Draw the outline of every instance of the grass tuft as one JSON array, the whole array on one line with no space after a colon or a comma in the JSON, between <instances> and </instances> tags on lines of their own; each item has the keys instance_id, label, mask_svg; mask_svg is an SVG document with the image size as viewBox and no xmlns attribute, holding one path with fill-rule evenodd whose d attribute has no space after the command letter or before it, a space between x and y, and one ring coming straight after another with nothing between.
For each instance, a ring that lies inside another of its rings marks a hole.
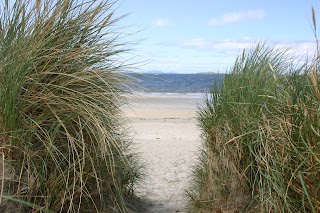
<instances>
[{"instance_id":1,"label":"grass tuft","mask_svg":"<svg viewBox=\"0 0 320 213\"><path fill-rule=\"evenodd\" d=\"M134 185L141 177L140 163L131 149L131 142L127 137L120 108L125 102L124 95L129 92L130 79L121 73L128 68L121 62L121 55L127 51L124 44L119 42L121 35L116 23L120 19L115 17L113 7L116 2L91 0L87 1L69 0L62 1L46 0L29 1L17 0L10 5L10 1L2 2L0 17L0 129L1 152L4 157L2 169L10 171L10 182L2 173L2 187L1 194L2 200L18 201L20 209L59 212L108 211L127 212L134 189ZM11 196L10 200L5 198Z\"/></svg>"},{"instance_id":2,"label":"grass tuft","mask_svg":"<svg viewBox=\"0 0 320 213\"><path fill-rule=\"evenodd\" d=\"M319 89L318 66L296 65L285 51L264 45L258 44L255 48L245 51L239 56L229 74L225 76L222 86L211 91L204 106L199 109L198 121L203 133L203 143L198 165L194 168L193 181L188 192L190 212L240 212L244 211L253 212L320 212L320 187L319 183L320 177L319 171L320 167L319 124Z\"/></svg>"}]
</instances>

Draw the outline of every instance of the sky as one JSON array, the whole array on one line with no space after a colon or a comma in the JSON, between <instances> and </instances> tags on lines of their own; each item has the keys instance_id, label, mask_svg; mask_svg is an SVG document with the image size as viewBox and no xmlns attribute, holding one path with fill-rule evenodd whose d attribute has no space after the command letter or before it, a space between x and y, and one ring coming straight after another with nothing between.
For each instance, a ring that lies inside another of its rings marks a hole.
<instances>
[{"instance_id":1,"label":"sky","mask_svg":"<svg viewBox=\"0 0 320 213\"><path fill-rule=\"evenodd\" d=\"M314 7L320 24L320 0L271 0L267 1L249 0L199 0L195 1L185 0L121 0L117 9L118 15L129 14L120 21L126 29L126 33L131 34L127 39L138 42L133 48L131 62L138 62L138 71L144 72L155 71L182 73L215 72L223 73L232 66L236 58L244 48L249 48L259 41L275 44L280 47L289 47L293 54L300 56L314 52L315 44L315 39L312 28L312 17L311 8Z\"/></svg>"}]
</instances>

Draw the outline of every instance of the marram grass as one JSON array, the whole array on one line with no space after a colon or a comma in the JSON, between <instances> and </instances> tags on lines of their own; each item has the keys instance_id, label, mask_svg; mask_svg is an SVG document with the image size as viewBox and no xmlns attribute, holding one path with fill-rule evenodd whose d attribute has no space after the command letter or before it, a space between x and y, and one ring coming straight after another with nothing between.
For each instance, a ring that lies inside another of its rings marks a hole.
<instances>
[{"instance_id":1,"label":"marram grass","mask_svg":"<svg viewBox=\"0 0 320 213\"><path fill-rule=\"evenodd\" d=\"M17 0L1 2L0 25L0 131L2 169L8 171L9 181L2 172L1 195L1 202L8 200L15 201L17 208L37 212L95 212L99 211L110 212L126 212L132 208L129 198L133 196L134 185L141 176L140 164L130 148L131 141L127 139L120 108L125 103L124 94L128 93L129 79L121 73L127 68L120 59L122 53L126 52L125 44L119 42L120 34L116 25L118 18L114 18L113 1L44 0L30 1Z\"/></svg>"},{"instance_id":2,"label":"marram grass","mask_svg":"<svg viewBox=\"0 0 320 213\"><path fill-rule=\"evenodd\" d=\"M226 75L221 87L211 91L204 106L199 109L198 121L202 130L203 138L202 152L193 173L193 181L188 191L190 212L320 212L320 121L320 106L318 66L314 65L310 67L295 65L285 51L259 44L254 48L244 52L236 61L230 73Z\"/></svg>"}]
</instances>

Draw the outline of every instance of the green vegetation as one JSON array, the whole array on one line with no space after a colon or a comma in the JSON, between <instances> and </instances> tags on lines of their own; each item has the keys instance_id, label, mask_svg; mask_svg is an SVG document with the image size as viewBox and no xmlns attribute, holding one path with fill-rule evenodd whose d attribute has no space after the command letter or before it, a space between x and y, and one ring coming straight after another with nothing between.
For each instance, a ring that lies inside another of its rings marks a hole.
<instances>
[{"instance_id":1,"label":"green vegetation","mask_svg":"<svg viewBox=\"0 0 320 213\"><path fill-rule=\"evenodd\" d=\"M137 157L130 149L131 141L127 138L120 109L125 100L123 95L128 93L129 79L120 73L127 68L120 59L121 54L127 51L124 44L119 43L120 29L116 24L118 19L114 17L113 3L108 1L46 0L29 1L17 0L11 6L7 0L1 3L0 29L0 132L2 168L8 177L2 177L1 192L2 209L5 209L4 202L13 201L16 207L28 211L32 209L36 212L82 212L86 211L93 212L100 210L107 212L126 212L133 208L130 203L130 198L134 197L133 191L134 185L141 178L141 167Z\"/></svg>"},{"instance_id":2,"label":"green vegetation","mask_svg":"<svg viewBox=\"0 0 320 213\"><path fill-rule=\"evenodd\" d=\"M310 66L305 65L298 67L285 51L259 44L255 48L244 52L238 58L229 74L225 76L222 86L211 91L204 106L199 109L198 121L203 133L203 144L198 164L194 169L193 181L188 191L190 212L240 212L244 211L253 212L320 212L320 206L320 111L320 97L317 61Z\"/></svg>"}]
</instances>

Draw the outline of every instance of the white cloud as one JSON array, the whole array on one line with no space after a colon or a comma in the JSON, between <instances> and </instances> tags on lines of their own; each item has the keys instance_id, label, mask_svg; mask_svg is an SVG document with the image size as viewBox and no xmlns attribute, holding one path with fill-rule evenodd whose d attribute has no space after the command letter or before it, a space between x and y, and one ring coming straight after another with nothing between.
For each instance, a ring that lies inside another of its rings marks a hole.
<instances>
[{"instance_id":1,"label":"white cloud","mask_svg":"<svg viewBox=\"0 0 320 213\"><path fill-rule=\"evenodd\" d=\"M182 40L175 42L175 45L182 47L195 49L212 50L241 50L245 48L250 48L259 42L260 40L253 38L245 38L237 40L229 40L217 41L208 39L200 38L191 38L193 39ZM316 46L315 41L278 41L280 42L274 41L267 41L266 43L269 45L273 45L277 48L288 48L304 54L308 52L310 53L315 51ZM171 42L166 45L172 45L172 42Z\"/></svg>"},{"instance_id":2,"label":"white cloud","mask_svg":"<svg viewBox=\"0 0 320 213\"><path fill-rule=\"evenodd\" d=\"M241 12L227 13L225 14L220 17L210 19L208 23L211 26L220 26L235 23L250 20L258 20L263 18L264 16L265 18L265 12L262 10L250 10L248 11Z\"/></svg>"},{"instance_id":3,"label":"white cloud","mask_svg":"<svg viewBox=\"0 0 320 213\"><path fill-rule=\"evenodd\" d=\"M171 22L167 19L161 18L159 18L157 19L152 22L153 26L158 27L164 27L169 25L170 23Z\"/></svg>"},{"instance_id":4,"label":"white cloud","mask_svg":"<svg viewBox=\"0 0 320 213\"><path fill-rule=\"evenodd\" d=\"M176 41L170 41L162 43L158 43L157 45L163 45L164 51L162 55L158 55L147 54L151 62L143 68L147 70L156 70L172 72L183 72L187 73L208 71L217 72L228 72L229 68L233 66L235 60L244 48L249 49L258 43L262 43L265 41L249 37L238 39L230 40L216 40L197 37L191 39ZM267 40L266 45L270 47L275 46L273 47L288 51L286 52L294 57L298 57L296 62L300 64L298 59L302 59L301 62L305 62L304 57L309 56L309 60L313 58L316 46L315 41L311 40L283 41L277 41ZM168 47L175 47L175 56L169 54Z\"/></svg>"},{"instance_id":5,"label":"white cloud","mask_svg":"<svg viewBox=\"0 0 320 213\"><path fill-rule=\"evenodd\" d=\"M194 38L192 39L179 41L177 42L178 46L183 47L185 47L197 49L202 49L213 50L211 49L218 50L237 50L251 47L255 42L252 40L247 39L239 40L231 40L217 41L209 40L201 38Z\"/></svg>"},{"instance_id":6,"label":"white cloud","mask_svg":"<svg viewBox=\"0 0 320 213\"><path fill-rule=\"evenodd\" d=\"M201 38L192 38L194 39L183 40L176 42L176 45L180 47L198 50L218 51L223 54L230 54L232 55L237 54L244 49L247 49L252 47L260 41L253 38L247 38L236 40L228 40L218 41ZM267 41L267 45L273 45L277 48L283 49L287 49L289 54L292 54L293 56L302 57L307 55L312 56L315 52L316 46L315 41L284 41L280 42L272 41Z\"/></svg>"},{"instance_id":7,"label":"white cloud","mask_svg":"<svg viewBox=\"0 0 320 213\"><path fill-rule=\"evenodd\" d=\"M287 53L293 55L291 56L299 57L303 57L308 56L310 60L311 59L315 56L316 50L316 42L314 41L298 41L294 42L275 42L276 47L280 48L281 49L287 49Z\"/></svg>"}]
</instances>

